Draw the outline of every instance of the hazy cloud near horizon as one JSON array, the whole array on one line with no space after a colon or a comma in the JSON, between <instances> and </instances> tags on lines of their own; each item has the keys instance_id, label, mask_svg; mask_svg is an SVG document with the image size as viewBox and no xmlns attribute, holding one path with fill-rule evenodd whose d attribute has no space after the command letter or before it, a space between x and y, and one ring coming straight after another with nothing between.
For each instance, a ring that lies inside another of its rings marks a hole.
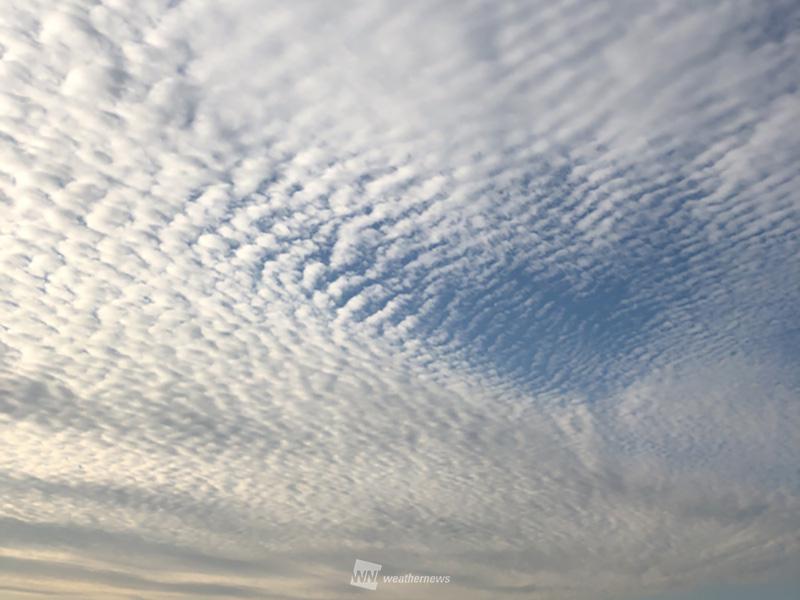
<instances>
[{"instance_id":1,"label":"hazy cloud near horizon","mask_svg":"<svg viewBox=\"0 0 800 600\"><path fill-rule=\"evenodd\" d=\"M317 2L105 1L7 2L0 14L0 591L4 597L155 598L179 597L344 599L360 591L347 585L355 558L383 563L385 574L449 574L449 585L382 585L376 598L617 598L659 594L690 586L796 580L800 559L800 191L800 9L795 2Z\"/></svg>"}]
</instances>

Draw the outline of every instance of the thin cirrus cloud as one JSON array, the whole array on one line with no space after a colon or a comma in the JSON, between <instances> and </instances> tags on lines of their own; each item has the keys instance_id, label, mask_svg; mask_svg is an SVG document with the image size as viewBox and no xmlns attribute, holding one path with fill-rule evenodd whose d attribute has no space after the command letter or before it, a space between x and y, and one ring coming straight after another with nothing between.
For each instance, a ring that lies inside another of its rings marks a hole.
<instances>
[{"instance_id":1,"label":"thin cirrus cloud","mask_svg":"<svg viewBox=\"0 0 800 600\"><path fill-rule=\"evenodd\" d=\"M0 424L4 448L0 462L0 588L4 597L157 598L175 597L346 598L354 558L381 562L386 573L451 574L449 586L381 586L378 596L582 598L655 596L694 586L793 580L800 556L800 508L797 302L800 298L798 208L800 14L794 2L568 2L391 2L300 3L105 0L100 2L13 3L0 13Z\"/></svg>"}]
</instances>

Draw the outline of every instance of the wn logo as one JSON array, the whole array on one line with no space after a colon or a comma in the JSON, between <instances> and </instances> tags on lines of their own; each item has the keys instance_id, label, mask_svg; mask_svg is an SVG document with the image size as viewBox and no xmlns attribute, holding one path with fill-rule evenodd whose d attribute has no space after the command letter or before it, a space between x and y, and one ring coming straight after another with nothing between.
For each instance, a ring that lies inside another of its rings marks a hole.
<instances>
[{"instance_id":1,"label":"wn logo","mask_svg":"<svg viewBox=\"0 0 800 600\"><path fill-rule=\"evenodd\" d=\"M374 563L367 561L356 559L353 569L353 574L351 577L351 585L365 589L373 590L377 590L379 572L383 569L381 564Z\"/></svg>"}]
</instances>

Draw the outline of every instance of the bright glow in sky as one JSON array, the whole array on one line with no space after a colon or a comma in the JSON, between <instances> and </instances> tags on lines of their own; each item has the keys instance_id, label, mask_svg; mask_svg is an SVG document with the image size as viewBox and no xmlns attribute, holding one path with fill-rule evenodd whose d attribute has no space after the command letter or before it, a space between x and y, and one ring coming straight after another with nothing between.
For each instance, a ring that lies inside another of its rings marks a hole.
<instances>
[{"instance_id":1,"label":"bright glow in sky","mask_svg":"<svg viewBox=\"0 0 800 600\"><path fill-rule=\"evenodd\" d=\"M0 19L0 596L14 600L49 595L86 599L259 598L331 600L354 597L591 599L684 598L693 589L776 598L800 593L800 91L800 5L795 1L491 1L4 0ZM372 593L349 586L356 558L383 564L383 574L450 575L450 584L382 584Z\"/></svg>"}]
</instances>

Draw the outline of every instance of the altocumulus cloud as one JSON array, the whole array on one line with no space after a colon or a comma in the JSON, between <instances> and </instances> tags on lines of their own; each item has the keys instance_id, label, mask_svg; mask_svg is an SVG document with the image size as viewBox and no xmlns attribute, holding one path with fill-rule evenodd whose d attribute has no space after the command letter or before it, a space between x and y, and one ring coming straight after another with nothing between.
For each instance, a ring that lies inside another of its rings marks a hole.
<instances>
[{"instance_id":1,"label":"altocumulus cloud","mask_svg":"<svg viewBox=\"0 0 800 600\"><path fill-rule=\"evenodd\" d=\"M798 375L800 84L800 12L796 2L312 2L117 0L46 2L6 2L0 14L0 384L0 578L3 597L158 598L175 597L344 598L354 558L381 562L389 573L449 574L448 586L386 586L375 594L445 598L496 597L591 598L653 594L687 585L790 577L800 558L800 382Z\"/></svg>"}]
</instances>

